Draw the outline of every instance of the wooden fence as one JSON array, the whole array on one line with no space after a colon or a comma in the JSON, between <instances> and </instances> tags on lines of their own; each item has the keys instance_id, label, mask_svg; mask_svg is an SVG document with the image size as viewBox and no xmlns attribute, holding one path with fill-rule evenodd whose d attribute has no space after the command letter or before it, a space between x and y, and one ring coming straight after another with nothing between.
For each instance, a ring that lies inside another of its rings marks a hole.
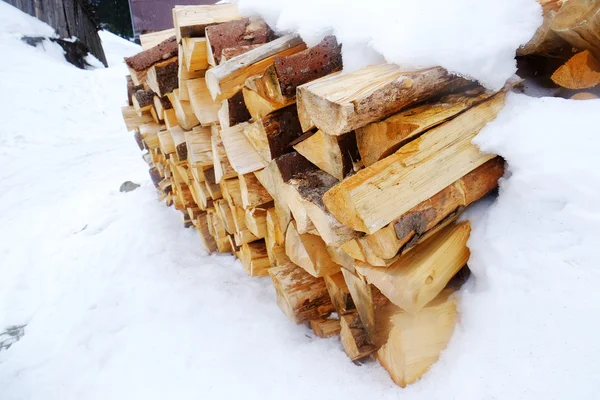
<instances>
[{"instance_id":1,"label":"wooden fence","mask_svg":"<svg viewBox=\"0 0 600 400\"><path fill-rule=\"evenodd\" d=\"M53 27L61 37L65 38L76 37L86 45L91 53L97 58L106 66L107 62L98 33L99 28L88 0L4 0L26 13L39 19Z\"/></svg>"}]
</instances>

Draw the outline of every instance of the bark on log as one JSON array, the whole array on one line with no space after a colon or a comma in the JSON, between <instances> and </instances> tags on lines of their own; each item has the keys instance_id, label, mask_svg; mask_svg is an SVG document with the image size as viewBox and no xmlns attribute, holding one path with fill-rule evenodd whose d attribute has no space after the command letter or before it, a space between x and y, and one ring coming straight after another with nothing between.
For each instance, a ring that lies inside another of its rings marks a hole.
<instances>
[{"instance_id":1,"label":"bark on log","mask_svg":"<svg viewBox=\"0 0 600 400\"><path fill-rule=\"evenodd\" d=\"M164 97L169 93L178 88L178 57L174 57L170 59L156 64L149 68L146 77L146 84L160 97Z\"/></svg>"},{"instance_id":2,"label":"bark on log","mask_svg":"<svg viewBox=\"0 0 600 400\"><path fill-rule=\"evenodd\" d=\"M126 57L125 62L130 71L133 82L137 85L145 83L147 70L156 63L170 59L178 55L178 49L177 42L174 37L171 37L158 44L158 45L148 50L143 51L131 57Z\"/></svg>"},{"instance_id":3,"label":"bark on log","mask_svg":"<svg viewBox=\"0 0 600 400\"><path fill-rule=\"evenodd\" d=\"M242 91L240 91L229 99L223 101L218 113L220 125L224 129L231 127L240 123L250 121L251 116L244 102L244 99Z\"/></svg>"}]
</instances>

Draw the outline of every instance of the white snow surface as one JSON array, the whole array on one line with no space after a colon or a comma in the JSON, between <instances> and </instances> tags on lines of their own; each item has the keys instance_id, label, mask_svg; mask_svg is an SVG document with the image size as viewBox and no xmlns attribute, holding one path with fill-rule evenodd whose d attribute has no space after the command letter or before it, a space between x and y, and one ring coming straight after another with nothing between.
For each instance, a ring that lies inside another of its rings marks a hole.
<instances>
[{"instance_id":1,"label":"white snow surface","mask_svg":"<svg viewBox=\"0 0 600 400\"><path fill-rule=\"evenodd\" d=\"M535 0L511 0L493 1L471 0L368 0L234 0L239 4L240 10L244 15L261 15L271 27L283 32L298 32L309 45L314 45L328 34L334 34L343 45L344 70L352 70L385 60L409 68L417 68L441 66L454 73L477 80L490 89L499 90L516 71L515 52L519 46L528 42L542 22L541 7Z\"/></svg>"},{"instance_id":2,"label":"white snow surface","mask_svg":"<svg viewBox=\"0 0 600 400\"><path fill-rule=\"evenodd\" d=\"M227 255L206 255L194 230L182 228L179 213L159 202L131 133L126 134L119 108L126 96L125 68L118 58L135 50L130 43L102 34L112 68L81 71L48 52L21 43L17 32L26 22L13 20L11 25L0 24L0 51L13 62L0 64L2 96L0 100L0 313L0 332L10 325L27 324L23 339L0 353L0 400L139 399L300 399L313 398L376 399L595 399L600 375L600 349L597 343L599 300L600 171L597 159L600 142L597 121L600 100L576 101L510 95L504 112L477 137L480 147L504 155L510 166L495 202L482 203L469 212L473 227L470 265L475 275L461 292L461 320L452 341L438 363L417 383L405 389L397 388L377 363L357 366L348 361L337 339L316 339L308 328L292 324L278 309L270 280L247 278L239 262ZM127 179L143 184L132 193L120 193L117 188ZM40 28L19 12L12 15ZM0 16L9 9L0 1Z\"/></svg>"}]
</instances>

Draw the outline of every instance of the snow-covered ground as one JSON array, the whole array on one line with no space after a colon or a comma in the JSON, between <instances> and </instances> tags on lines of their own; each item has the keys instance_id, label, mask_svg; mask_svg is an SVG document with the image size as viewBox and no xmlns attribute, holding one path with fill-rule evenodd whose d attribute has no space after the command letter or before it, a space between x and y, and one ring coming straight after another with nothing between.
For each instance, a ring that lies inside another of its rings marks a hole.
<instances>
[{"instance_id":1,"label":"snow-covered ground","mask_svg":"<svg viewBox=\"0 0 600 400\"><path fill-rule=\"evenodd\" d=\"M596 340L599 329L600 185L598 116L600 100L581 102L511 95L505 110L477 139L484 149L502 154L510 163L510 172L501 184L499 200L472 209L473 234L470 243L474 276L462 293L460 326L443 357L422 380L406 389L397 388L377 362L358 366L348 361L337 339L318 339L305 327L292 325L278 309L269 279L249 279L232 256L208 256L201 250L196 231L182 228L179 213L158 203L137 146L121 121L119 105L125 101L125 68L119 59L140 49L108 33L101 33L111 68L82 71L66 63L50 42L45 49L30 47L19 40L20 34L48 33L48 27L0 2L0 52L12 61L0 63L0 188L0 333L10 326L26 324L24 337L7 350L0 351L0 400L34 399L304 399L308 398L379 399L595 399L600 375L600 348ZM119 193L119 185L129 179L143 185L132 193Z\"/></svg>"}]
</instances>

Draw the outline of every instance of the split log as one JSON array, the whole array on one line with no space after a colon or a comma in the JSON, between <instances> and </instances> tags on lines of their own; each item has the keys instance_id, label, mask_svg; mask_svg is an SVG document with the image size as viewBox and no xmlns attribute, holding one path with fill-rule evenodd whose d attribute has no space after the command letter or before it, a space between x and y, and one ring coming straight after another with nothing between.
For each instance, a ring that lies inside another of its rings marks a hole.
<instances>
[{"instance_id":1,"label":"split log","mask_svg":"<svg viewBox=\"0 0 600 400\"><path fill-rule=\"evenodd\" d=\"M220 104L213 101L207 88L205 80L201 78L186 80L187 89L188 89L189 100L195 115L202 126L208 126L219 121L218 115Z\"/></svg>"},{"instance_id":2,"label":"split log","mask_svg":"<svg viewBox=\"0 0 600 400\"><path fill-rule=\"evenodd\" d=\"M324 277L326 285L329 295L338 315L344 315L353 312L355 312L356 308L345 280L342 272L338 272L338 273Z\"/></svg>"},{"instance_id":3,"label":"split log","mask_svg":"<svg viewBox=\"0 0 600 400\"><path fill-rule=\"evenodd\" d=\"M279 110L295 103L295 101L292 101L284 103L274 103L262 97L254 91L244 87L242 90L245 105L247 108L249 113L254 120L259 120L275 111ZM251 80L251 77L247 82Z\"/></svg>"},{"instance_id":4,"label":"split log","mask_svg":"<svg viewBox=\"0 0 600 400\"><path fill-rule=\"evenodd\" d=\"M195 126L199 125L199 122L193 111L192 107L189 101L181 100L179 96L179 88L172 91L174 92L169 93L168 97L170 101L173 106L177 120L178 125L185 130L191 130Z\"/></svg>"},{"instance_id":5,"label":"split log","mask_svg":"<svg viewBox=\"0 0 600 400\"><path fill-rule=\"evenodd\" d=\"M256 208L250 208L246 209L245 216L245 223L248 230L254 235L259 238L266 238L267 232L267 209L258 207Z\"/></svg>"},{"instance_id":6,"label":"split log","mask_svg":"<svg viewBox=\"0 0 600 400\"><path fill-rule=\"evenodd\" d=\"M256 44L254 45L247 45L230 48L226 48L222 50L221 57L217 64L221 64L231 59L261 46L263 44Z\"/></svg>"},{"instance_id":7,"label":"split log","mask_svg":"<svg viewBox=\"0 0 600 400\"><path fill-rule=\"evenodd\" d=\"M172 108L169 109L164 109L163 113L163 117L166 127L169 129L175 126L178 126L176 111ZM169 104L171 104L170 101L169 99Z\"/></svg>"},{"instance_id":8,"label":"split log","mask_svg":"<svg viewBox=\"0 0 600 400\"><path fill-rule=\"evenodd\" d=\"M268 270L270 265L264 240L263 240L246 243L241 246L242 259L241 260L248 275L252 277L261 277L266 276L269 274Z\"/></svg>"},{"instance_id":9,"label":"split log","mask_svg":"<svg viewBox=\"0 0 600 400\"><path fill-rule=\"evenodd\" d=\"M174 127L168 130L172 138L175 149L174 155L175 154L177 162L185 162L187 159L187 148L185 138L185 131L179 127Z\"/></svg>"},{"instance_id":10,"label":"split log","mask_svg":"<svg viewBox=\"0 0 600 400\"><path fill-rule=\"evenodd\" d=\"M316 278L309 274L301 268L291 263L283 266L270 268L268 272L272 279L277 295L277 302L280 308L289 319L297 324L326 317L334 310L327 292L324 280L321 278Z\"/></svg>"},{"instance_id":11,"label":"split log","mask_svg":"<svg viewBox=\"0 0 600 400\"><path fill-rule=\"evenodd\" d=\"M360 155L365 166L369 166L382 159L392 154L411 140L415 139L424 132L452 118L471 107L491 97L482 87L476 87L464 92L445 96L437 101L409 108L382 121L369 124L356 130L356 141Z\"/></svg>"},{"instance_id":12,"label":"split log","mask_svg":"<svg viewBox=\"0 0 600 400\"><path fill-rule=\"evenodd\" d=\"M448 289L443 292L416 315L411 315L401 310L390 317L390 323L391 327L388 342L377 351L377 358L388 372L396 384L405 387L419 379L438 359L441 351L445 349L453 334L458 318L457 306L458 298L450 297L454 290Z\"/></svg>"},{"instance_id":13,"label":"split log","mask_svg":"<svg viewBox=\"0 0 600 400\"><path fill-rule=\"evenodd\" d=\"M355 265L355 260L341 247L327 246L327 250L332 260L333 261L351 272L355 273L354 263Z\"/></svg>"},{"instance_id":14,"label":"split log","mask_svg":"<svg viewBox=\"0 0 600 400\"><path fill-rule=\"evenodd\" d=\"M226 230L230 235L235 233L236 230L235 227L232 214L231 209L227 202L224 198L218 200L214 202L214 206L219 216L223 221ZM225 195L222 196L225 197Z\"/></svg>"},{"instance_id":15,"label":"split log","mask_svg":"<svg viewBox=\"0 0 600 400\"><path fill-rule=\"evenodd\" d=\"M303 135L295 105L293 105L277 111L257 121L248 125L244 132L250 142L265 161L268 162L282 155L291 149L290 144L299 137Z\"/></svg>"},{"instance_id":16,"label":"split log","mask_svg":"<svg viewBox=\"0 0 600 400\"><path fill-rule=\"evenodd\" d=\"M334 274L340 271L340 266L332 261L326 248L325 244L319 236L307 233L305 234L299 234L296 228L295 221L289 224L286 235L285 242L286 253L293 262L307 271L307 272L316 277L321 277Z\"/></svg>"},{"instance_id":17,"label":"split log","mask_svg":"<svg viewBox=\"0 0 600 400\"><path fill-rule=\"evenodd\" d=\"M206 45L207 61L210 65L214 66L218 65L224 49L267 43L275 38L275 34L262 19L252 18L245 18L234 20L215 25L210 26L206 28Z\"/></svg>"},{"instance_id":18,"label":"split log","mask_svg":"<svg viewBox=\"0 0 600 400\"><path fill-rule=\"evenodd\" d=\"M214 173L214 168L211 167L204 170L205 182L209 193L212 199L215 200L222 198L222 194L221 190L220 185L216 183Z\"/></svg>"},{"instance_id":19,"label":"split log","mask_svg":"<svg viewBox=\"0 0 600 400\"><path fill-rule=\"evenodd\" d=\"M436 194L444 188L494 157L490 154L482 154L476 146L471 143L474 136L489 122L493 120L504 105L505 93L499 93L489 100L465 112L451 121L429 131L400 149L394 154L360 171L329 190L323 197L323 201L329 211L342 223L354 229L371 234L403 215L415 206Z\"/></svg>"},{"instance_id":20,"label":"split log","mask_svg":"<svg viewBox=\"0 0 600 400\"><path fill-rule=\"evenodd\" d=\"M182 38L183 56L183 62L185 62L185 68L189 71L205 70L209 67L207 51L207 38L190 38L186 37Z\"/></svg>"},{"instance_id":21,"label":"split log","mask_svg":"<svg viewBox=\"0 0 600 400\"><path fill-rule=\"evenodd\" d=\"M339 180L343 180L346 175L354 170L355 164L359 162L360 158L357 146L357 137L354 131L338 136L334 136L326 134L319 130L317 132L293 146L293 148L319 168ZM369 144L372 146L377 146L378 138Z\"/></svg>"},{"instance_id":22,"label":"split log","mask_svg":"<svg viewBox=\"0 0 600 400\"><path fill-rule=\"evenodd\" d=\"M418 245L411 251L402 256L388 268L380 268L368 266L356 266L357 271L366 278L368 282L374 285L393 303L412 315L416 315L423 307L437 296L468 261L470 253L466 244L470 234L470 225L467 221L457 224L453 224L447 227L428 240Z\"/></svg>"},{"instance_id":23,"label":"split log","mask_svg":"<svg viewBox=\"0 0 600 400\"><path fill-rule=\"evenodd\" d=\"M273 63L274 56L286 56L296 53L305 49L306 47L303 41L296 35L286 35L229 60L212 69L208 70L206 74L206 79L209 90L214 100L219 101L229 98L241 90L247 78L251 76L263 73L266 68Z\"/></svg>"},{"instance_id":24,"label":"split log","mask_svg":"<svg viewBox=\"0 0 600 400\"><path fill-rule=\"evenodd\" d=\"M317 320L311 320L310 323L311 328L317 337L323 338L327 338L336 335L340 334L341 330L340 319L319 319Z\"/></svg>"},{"instance_id":25,"label":"split log","mask_svg":"<svg viewBox=\"0 0 600 400\"><path fill-rule=\"evenodd\" d=\"M600 59L600 0L570 0L565 2L551 22L551 29L574 47L580 50L589 50L596 58Z\"/></svg>"},{"instance_id":26,"label":"split log","mask_svg":"<svg viewBox=\"0 0 600 400\"><path fill-rule=\"evenodd\" d=\"M393 64L379 64L370 66L351 73L325 77L298 87L297 94L298 113L304 132L315 125L324 132L331 135L341 135L394 114L409 106L416 104L450 90L466 84L465 80L450 74L444 69L439 67L413 71L405 71Z\"/></svg>"},{"instance_id":27,"label":"split log","mask_svg":"<svg viewBox=\"0 0 600 400\"><path fill-rule=\"evenodd\" d=\"M178 58L176 57L170 58L172 59L157 63L148 69L146 77L146 84L160 97L164 97L169 93L178 88Z\"/></svg>"},{"instance_id":28,"label":"split log","mask_svg":"<svg viewBox=\"0 0 600 400\"><path fill-rule=\"evenodd\" d=\"M153 99L154 107L156 111L157 116L159 119L164 121L164 111L168 109L172 109L172 106L170 102L166 96L161 98L155 95Z\"/></svg>"},{"instance_id":29,"label":"split log","mask_svg":"<svg viewBox=\"0 0 600 400\"><path fill-rule=\"evenodd\" d=\"M178 56L178 47L175 38L170 37L157 45L147 50L141 52L131 57L126 57L125 62L128 67L130 74L135 85L141 85L145 83L148 69L155 64L172 58Z\"/></svg>"},{"instance_id":30,"label":"split log","mask_svg":"<svg viewBox=\"0 0 600 400\"><path fill-rule=\"evenodd\" d=\"M140 42L143 50L147 50L157 45L165 40L175 36L175 31L172 27L171 29L162 30L160 31L143 34L139 36Z\"/></svg>"},{"instance_id":31,"label":"split log","mask_svg":"<svg viewBox=\"0 0 600 400\"><path fill-rule=\"evenodd\" d=\"M204 37L206 27L217 24L240 18L238 12L236 4L220 4L216 5L198 5L176 6L172 10L174 27L178 43L185 37Z\"/></svg>"},{"instance_id":32,"label":"split log","mask_svg":"<svg viewBox=\"0 0 600 400\"><path fill-rule=\"evenodd\" d=\"M201 166L213 166L213 160L210 128L195 127L192 131L185 132L185 141L187 148L187 159L190 165Z\"/></svg>"},{"instance_id":33,"label":"split log","mask_svg":"<svg viewBox=\"0 0 600 400\"><path fill-rule=\"evenodd\" d=\"M203 213L198 216L197 220L196 225L202 244L204 248L208 253L212 253L218 250L215 239L210 234L208 228L207 217L207 213Z\"/></svg>"},{"instance_id":34,"label":"split log","mask_svg":"<svg viewBox=\"0 0 600 400\"><path fill-rule=\"evenodd\" d=\"M133 94L132 99L132 103L134 108L138 114L138 116L142 116L142 113L146 112L150 112L150 110L153 106L153 101L154 93L150 90L147 91L142 89L143 90L138 90Z\"/></svg>"},{"instance_id":35,"label":"split log","mask_svg":"<svg viewBox=\"0 0 600 400\"><path fill-rule=\"evenodd\" d=\"M558 53L562 48L570 47L568 43L552 30L551 27L552 22L556 15L556 10L551 10L544 13L544 17L542 25L537 29L533 37L524 45L517 49L517 55L520 56L533 55L531 54L549 55L553 53Z\"/></svg>"},{"instance_id":36,"label":"split log","mask_svg":"<svg viewBox=\"0 0 600 400\"><path fill-rule=\"evenodd\" d=\"M132 97L137 90L139 90L143 89L143 85L136 86L133 82L133 81L130 75L126 75L127 85L127 95L129 106L133 106L132 99Z\"/></svg>"},{"instance_id":37,"label":"split log","mask_svg":"<svg viewBox=\"0 0 600 400\"><path fill-rule=\"evenodd\" d=\"M140 116L137 113L133 106L125 106L121 108L124 123L125 123L127 131L138 129L142 125L153 122L153 120L150 114L144 113Z\"/></svg>"},{"instance_id":38,"label":"split log","mask_svg":"<svg viewBox=\"0 0 600 400\"><path fill-rule=\"evenodd\" d=\"M175 145L173 141L173 138L171 134L168 130L163 130L159 132L158 131L158 135L160 146L160 150L161 150L163 154L170 154L175 152Z\"/></svg>"},{"instance_id":39,"label":"split log","mask_svg":"<svg viewBox=\"0 0 600 400\"><path fill-rule=\"evenodd\" d=\"M591 88L600 84L600 61L587 50L585 50L575 55L555 71L551 78L553 82L560 86L570 89L586 89Z\"/></svg>"},{"instance_id":40,"label":"split log","mask_svg":"<svg viewBox=\"0 0 600 400\"><path fill-rule=\"evenodd\" d=\"M215 180L220 183L222 180L237 177L237 173L230 164L220 136L220 131L217 126L213 124L211 127L211 140L213 160L215 171Z\"/></svg>"},{"instance_id":41,"label":"split log","mask_svg":"<svg viewBox=\"0 0 600 400\"><path fill-rule=\"evenodd\" d=\"M357 312L345 315L340 317L340 324L341 328L340 335L341 340L344 350L350 359L354 361L367 357L377 351L377 347L370 343L367 332Z\"/></svg>"},{"instance_id":42,"label":"split log","mask_svg":"<svg viewBox=\"0 0 600 400\"><path fill-rule=\"evenodd\" d=\"M242 123L226 129L222 129L220 132L221 139L223 144L229 161L234 170L241 175L260 170L266 166L267 164L256 151L243 133L249 123Z\"/></svg>"},{"instance_id":43,"label":"split log","mask_svg":"<svg viewBox=\"0 0 600 400\"><path fill-rule=\"evenodd\" d=\"M242 201L242 205L245 210L251 208L257 207L272 201L274 200L269 193L261 184L253 173L247 173L249 174L239 175L239 179Z\"/></svg>"},{"instance_id":44,"label":"split log","mask_svg":"<svg viewBox=\"0 0 600 400\"><path fill-rule=\"evenodd\" d=\"M220 108L218 112L218 117L221 127L225 129L243 122L247 122L252 118L244 102L242 90L229 99L223 100Z\"/></svg>"},{"instance_id":45,"label":"split log","mask_svg":"<svg viewBox=\"0 0 600 400\"><path fill-rule=\"evenodd\" d=\"M240 182L238 178L234 178L220 181L221 190L224 198L228 203L231 207L235 207L242 208L242 200L241 187Z\"/></svg>"}]
</instances>

